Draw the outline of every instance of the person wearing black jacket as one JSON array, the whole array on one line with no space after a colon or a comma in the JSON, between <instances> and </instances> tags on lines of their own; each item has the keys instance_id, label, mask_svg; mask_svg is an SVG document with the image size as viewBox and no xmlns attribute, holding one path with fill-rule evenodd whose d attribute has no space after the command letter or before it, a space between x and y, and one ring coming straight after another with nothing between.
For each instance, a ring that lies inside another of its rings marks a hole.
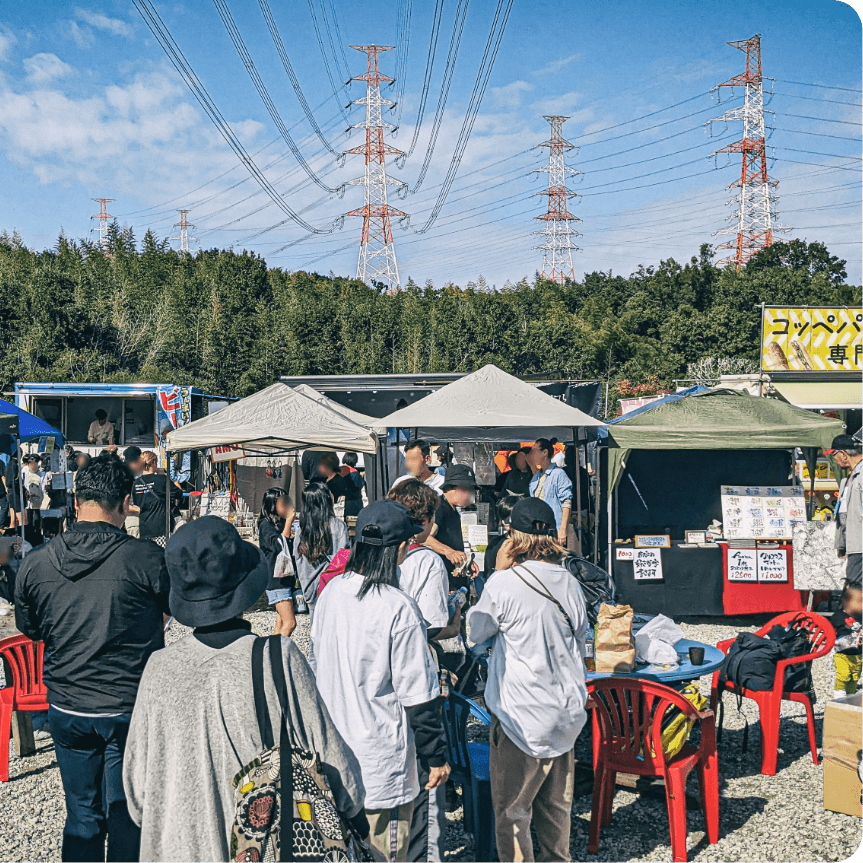
<instances>
[{"instance_id":1,"label":"person wearing black jacket","mask_svg":"<svg viewBox=\"0 0 863 863\"><path fill-rule=\"evenodd\" d=\"M78 472L76 483L77 521L66 531L47 544L29 553L21 564L15 583L16 624L22 634L45 643L44 676L49 706L48 718L66 799L66 815L61 854L64 861L105 860L113 860L138 860L140 831L129 818L123 786L122 771L125 744L140 679L150 655L164 646L163 618L168 612L169 583L163 553L157 545L131 538L121 529L128 511L133 476L126 466L114 455L104 453Z\"/></svg>"}]
</instances>

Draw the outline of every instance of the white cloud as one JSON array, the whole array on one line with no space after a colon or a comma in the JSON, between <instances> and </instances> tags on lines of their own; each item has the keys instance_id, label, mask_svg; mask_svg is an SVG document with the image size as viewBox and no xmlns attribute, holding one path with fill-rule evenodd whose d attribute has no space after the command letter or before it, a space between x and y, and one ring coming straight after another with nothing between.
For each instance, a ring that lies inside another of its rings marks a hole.
<instances>
[{"instance_id":1,"label":"white cloud","mask_svg":"<svg viewBox=\"0 0 863 863\"><path fill-rule=\"evenodd\" d=\"M123 36L130 38L133 36L133 29L129 24L119 19L111 18L102 13L92 11L80 8L76 8L76 16L90 26L110 33L114 35Z\"/></svg>"},{"instance_id":2,"label":"white cloud","mask_svg":"<svg viewBox=\"0 0 863 863\"><path fill-rule=\"evenodd\" d=\"M522 94L533 89L532 85L524 81L518 80L504 86L492 88L492 98L495 105L506 108L517 108L521 105Z\"/></svg>"},{"instance_id":3,"label":"white cloud","mask_svg":"<svg viewBox=\"0 0 863 863\"><path fill-rule=\"evenodd\" d=\"M41 84L71 74L74 69L52 53L39 53L24 60L23 64L29 78L33 83Z\"/></svg>"},{"instance_id":4,"label":"white cloud","mask_svg":"<svg viewBox=\"0 0 863 863\"><path fill-rule=\"evenodd\" d=\"M6 59L12 46L16 40L14 33L0 24L0 60Z\"/></svg>"},{"instance_id":5,"label":"white cloud","mask_svg":"<svg viewBox=\"0 0 863 863\"><path fill-rule=\"evenodd\" d=\"M566 57L551 61L533 73L535 75L540 76L557 74L570 65L582 59L582 53L575 53Z\"/></svg>"},{"instance_id":6,"label":"white cloud","mask_svg":"<svg viewBox=\"0 0 863 863\"><path fill-rule=\"evenodd\" d=\"M543 114L572 114L576 107L583 99L583 95L575 91L570 92L557 96L545 97L535 102L531 105L531 109Z\"/></svg>"},{"instance_id":7,"label":"white cloud","mask_svg":"<svg viewBox=\"0 0 863 863\"><path fill-rule=\"evenodd\" d=\"M87 27L81 27L76 21L70 21L63 26L63 32L66 38L71 39L80 49L88 49L93 45L95 38L91 29Z\"/></svg>"}]
</instances>

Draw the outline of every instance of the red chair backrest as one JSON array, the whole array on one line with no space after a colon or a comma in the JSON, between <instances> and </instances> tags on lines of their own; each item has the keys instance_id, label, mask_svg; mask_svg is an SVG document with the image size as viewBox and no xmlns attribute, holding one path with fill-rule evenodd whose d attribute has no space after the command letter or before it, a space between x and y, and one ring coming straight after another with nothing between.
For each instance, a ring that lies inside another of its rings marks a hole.
<instances>
[{"instance_id":1,"label":"red chair backrest","mask_svg":"<svg viewBox=\"0 0 863 863\"><path fill-rule=\"evenodd\" d=\"M758 630L756 634L764 637L774 626L779 625L786 627L790 625L795 629L801 629L806 631L810 646L810 654L794 658L793 663L806 661L826 655L833 647L835 643L835 631L831 623L821 615L814 612L803 611L801 612L786 612L774 618Z\"/></svg>"},{"instance_id":2,"label":"red chair backrest","mask_svg":"<svg viewBox=\"0 0 863 863\"><path fill-rule=\"evenodd\" d=\"M11 671L12 679L11 684L14 689L15 702L29 702L44 701L47 694L43 679L44 642L35 642L23 635L17 635L0 640L0 655L6 660Z\"/></svg>"},{"instance_id":3,"label":"red chair backrest","mask_svg":"<svg viewBox=\"0 0 863 863\"><path fill-rule=\"evenodd\" d=\"M678 692L664 685L641 679L612 677L592 680L590 697L600 729L599 757L623 766L630 765L641 770L650 765L660 774L664 771L666 762L661 739L663 720L668 709L677 708L692 719L700 719L699 713L693 704Z\"/></svg>"}]
</instances>

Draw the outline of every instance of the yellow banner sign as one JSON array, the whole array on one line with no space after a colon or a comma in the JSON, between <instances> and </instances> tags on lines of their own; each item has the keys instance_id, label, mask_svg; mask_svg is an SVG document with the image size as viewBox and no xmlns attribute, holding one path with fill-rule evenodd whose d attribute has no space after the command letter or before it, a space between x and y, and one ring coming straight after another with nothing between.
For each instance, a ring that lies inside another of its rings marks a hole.
<instances>
[{"instance_id":1,"label":"yellow banner sign","mask_svg":"<svg viewBox=\"0 0 863 863\"><path fill-rule=\"evenodd\" d=\"M762 335L762 370L771 371L861 371L863 365L863 310L851 308L791 308L765 307L763 311Z\"/></svg>"}]
</instances>

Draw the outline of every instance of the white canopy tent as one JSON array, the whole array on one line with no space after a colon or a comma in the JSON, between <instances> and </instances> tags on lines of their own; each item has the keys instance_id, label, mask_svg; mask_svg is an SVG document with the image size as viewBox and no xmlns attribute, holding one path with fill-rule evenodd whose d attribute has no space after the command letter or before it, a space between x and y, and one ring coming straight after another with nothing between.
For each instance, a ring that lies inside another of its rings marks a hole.
<instances>
[{"instance_id":1,"label":"white canopy tent","mask_svg":"<svg viewBox=\"0 0 863 863\"><path fill-rule=\"evenodd\" d=\"M297 392L324 405L342 415L357 424L368 428L376 434L385 435L388 428L378 419L359 412L342 405L307 384L300 384L292 388Z\"/></svg>"},{"instance_id":2,"label":"white canopy tent","mask_svg":"<svg viewBox=\"0 0 863 863\"><path fill-rule=\"evenodd\" d=\"M490 364L381 419L379 423L388 427L415 429L420 438L452 442L466 441L505 444L546 437L556 437L560 440L572 440L575 428L604 426L601 421L542 392L534 387Z\"/></svg>"},{"instance_id":3,"label":"white canopy tent","mask_svg":"<svg viewBox=\"0 0 863 863\"><path fill-rule=\"evenodd\" d=\"M167 451L174 452L240 444L249 455L267 455L302 448L315 447L375 454L378 442L371 429L353 421L346 416L282 383L276 383L261 391L231 404L216 413L192 422L167 434Z\"/></svg>"}]
</instances>

